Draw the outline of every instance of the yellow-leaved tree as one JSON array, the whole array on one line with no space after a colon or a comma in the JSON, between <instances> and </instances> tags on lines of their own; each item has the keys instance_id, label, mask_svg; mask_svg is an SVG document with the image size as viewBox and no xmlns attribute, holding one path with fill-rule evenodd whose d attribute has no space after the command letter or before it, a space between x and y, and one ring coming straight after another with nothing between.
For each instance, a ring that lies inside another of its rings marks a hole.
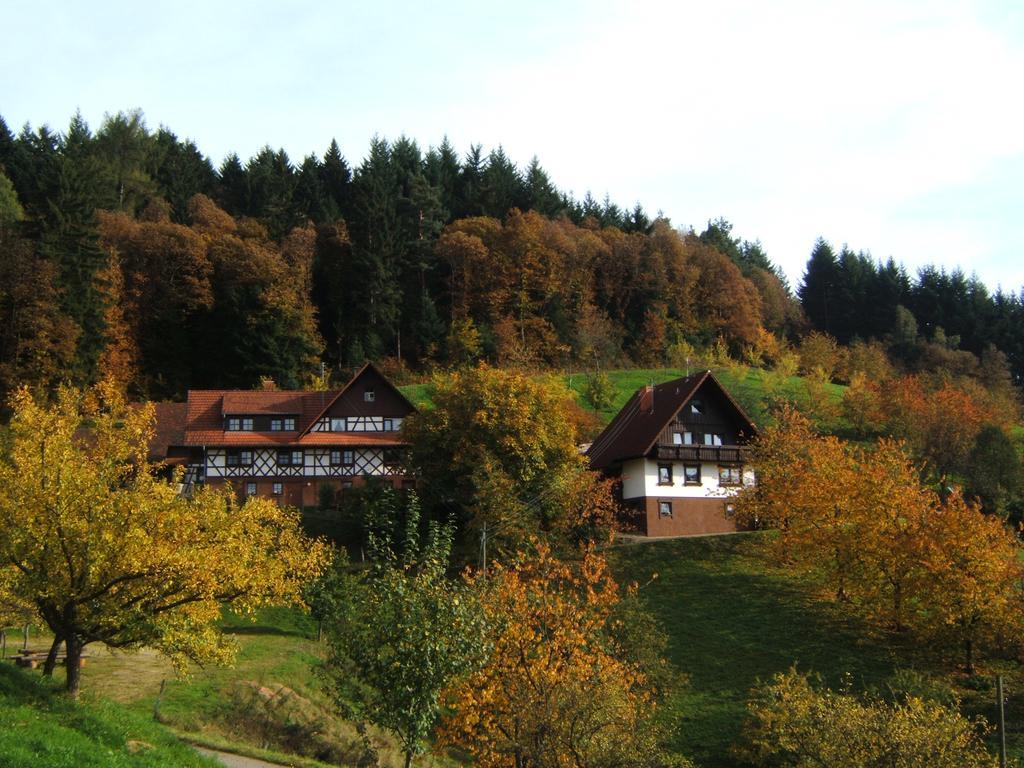
<instances>
[{"instance_id":1,"label":"yellow-leaved tree","mask_svg":"<svg viewBox=\"0 0 1024 768\"><path fill-rule=\"evenodd\" d=\"M51 673L61 645L66 645L68 692L78 693L81 649L95 641L126 650L149 645L167 655L180 667L188 661L221 662L232 658L233 647L214 626L224 605L246 612L265 604L299 600L300 585L320 572L327 559L325 546L301 534L297 514L258 497L239 505L230 491L201 488L189 499L180 495L175 482L159 478L146 457L154 420L151 406L129 407L113 385L103 384L88 392L62 388L51 405L38 400L23 388L11 398L13 416L0 461L0 560L9 566L1 585L10 601L29 605L55 636L44 672Z\"/></svg>"},{"instance_id":2,"label":"yellow-leaved tree","mask_svg":"<svg viewBox=\"0 0 1024 768\"><path fill-rule=\"evenodd\" d=\"M795 768L947 768L994 768L997 762L986 750L980 735L984 732L984 723L963 717L955 707L909 695L898 696L895 701L887 701L875 696L858 697L848 693L815 688L807 676L791 670L784 674L776 674L770 683L758 689L749 705L750 718L744 729L742 743L736 751L744 764L769 767L788 766Z\"/></svg>"}]
</instances>

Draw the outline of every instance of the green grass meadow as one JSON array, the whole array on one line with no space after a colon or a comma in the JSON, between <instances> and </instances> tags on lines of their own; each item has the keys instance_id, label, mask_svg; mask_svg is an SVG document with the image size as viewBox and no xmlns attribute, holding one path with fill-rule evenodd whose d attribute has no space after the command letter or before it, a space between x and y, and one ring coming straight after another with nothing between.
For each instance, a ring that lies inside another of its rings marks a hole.
<instances>
[{"instance_id":1,"label":"green grass meadow","mask_svg":"<svg viewBox=\"0 0 1024 768\"><path fill-rule=\"evenodd\" d=\"M722 768L737 765L729 752L740 736L746 715L750 689L795 665L800 671L817 673L830 688L849 684L854 691L886 690L887 681L899 670L914 670L949 685L962 700L964 712L995 721L993 675L1000 672L1007 676L1008 706L1008 740L1011 756L1024 759L1024 678L1017 664L989 662L981 674L968 679L957 672L955 660L939 660L908 643L878 634L845 615L835 604L815 597L812 591L792 576L767 566L758 552L764 533L743 534L646 542L614 548L610 557L620 582L638 581L645 606L658 618L670 639L669 660L685 677L685 682L664 701L662 715L673 729L672 748L693 758L701 768Z\"/></svg>"}]
</instances>

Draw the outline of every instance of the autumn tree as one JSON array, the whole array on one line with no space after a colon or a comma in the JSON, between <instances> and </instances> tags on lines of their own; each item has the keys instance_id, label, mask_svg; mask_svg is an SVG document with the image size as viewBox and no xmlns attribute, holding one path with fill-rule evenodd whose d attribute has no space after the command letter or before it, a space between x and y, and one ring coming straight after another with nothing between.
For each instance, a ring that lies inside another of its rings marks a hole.
<instances>
[{"instance_id":1,"label":"autumn tree","mask_svg":"<svg viewBox=\"0 0 1024 768\"><path fill-rule=\"evenodd\" d=\"M320 572L325 560L323 545L302 535L297 514L255 497L240 506L230 492L202 488L190 499L180 495L175 483L157 478L146 457L154 420L152 407L128 407L112 385L105 385L87 393L62 388L52 406L36 400L23 388L12 399L13 416L0 465L0 558L14 567L3 586L9 598L32 605L36 615L53 632L54 640L44 671L51 674L60 645L67 645L67 691L76 693L80 683L79 662L83 648L94 641L125 650L152 646L178 663L230 660L233 650L214 624L225 605L248 613L265 604L298 600L300 584Z\"/></svg>"},{"instance_id":2,"label":"autumn tree","mask_svg":"<svg viewBox=\"0 0 1024 768\"><path fill-rule=\"evenodd\" d=\"M1003 424L1009 414L992 407L984 400L948 379L933 383L920 376L907 376L889 382L886 386L883 411L888 432L905 440L917 456L928 463L930 470L940 477L963 471L978 434L986 424Z\"/></svg>"},{"instance_id":3,"label":"autumn tree","mask_svg":"<svg viewBox=\"0 0 1024 768\"><path fill-rule=\"evenodd\" d=\"M327 606L326 626L332 649L327 672L344 688L350 687L353 675L367 687L355 712L398 736L409 768L415 755L421 753L440 713L440 694L462 676L476 668L488 651L484 616L472 584L446 577L452 543L452 528L432 522L425 538L417 530L420 520L414 508L401 525L384 526L371 533L370 550L373 567L362 575L333 580L333 598L319 601Z\"/></svg>"},{"instance_id":4,"label":"autumn tree","mask_svg":"<svg viewBox=\"0 0 1024 768\"><path fill-rule=\"evenodd\" d=\"M578 486L575 477L587 470L575 444L574 399L564 385L553 379L537 381L521 373L482 366L435 377L432 398L436 407L407 418L402 429L411 446L410 461L422 479L424 504L435 518L454 514L463 531L484 532L499 551L506 546L513 549L533 534L572 527L571 518L579 513L578 497L567 489Z\"/></svg>"},{"instance_id":5,"label":"autumn tree","mask_svg":"<svg viewBox=\"0 0 1024 768\"><path fill-rule=\"evenodd\" d=\"M755 766L803 768L891 768L993 768L998 763L986 750L980 736L986 730L981 721L972 721L964 717L953 707L911 695L902 696L892 703L871 695L859 697L847 692L816 688L807 676L792 670L774 675L771 682L758 689L748 706L750 716L737 756Z\"/></svg>"},{"instance_id":6,"label":"autumn tree","mask_svg":"<svg viewBox=\"0 0 1024 768\"><path fill-rule=\"evenodd\" d=\"M613 617L621 595L604 558L590 550L576 567L556 559L545 545L538 545L535 556L521 559L511 567L498 567L488 575L483 598L484 612L492 632L493 649L483 667L452 687L444 698L449 711L440 730L440 744L466 750L481 768L536 766L586 768L592 766L655 766L663 763L653 720L653 699L643 672L631 661L613 634Z\"/></svg>"},{"instance_id":7,"label":"autumn tree","mask_svg":"<svg viewBox=\"0 0 1024 768\"><path fill-rule=\"evenodd\" d=\"M871 448L849 445L833 437L815 437L806 418L784 410L778 424L767 428L757 442L755 459L760 481L735 498L739 519L778 529L778 535L767 542L768 552L778 562L806 574L864 618L890 631L909 631L930 640L929 647L954 646L963 650L966 664L971 668L978 648L996 638L1012 636L1021 623L1021 546L999 517L986 517L978 507L965 502L957 490L946 499L921 482L921 469L900 443L887 438Z\"/></svg>"},{"instance_id":8,"label":"autumn tree","mask_svg":"<svg viewBox=\"0 0 1024 768\"><path fill-rule=\"evenodd\" d=\"M973 674L977 648L1002 640L1017 637L1024 626L1024 569L1022 565L1020 544L1014 532L1006 526L1000 517L984 514L957 491L941 505L932 509L929 548L925 578L929 580L930 593L926 611L922 617L924 635L962 652L966 671Z\"/></svg>"}]
</instances>

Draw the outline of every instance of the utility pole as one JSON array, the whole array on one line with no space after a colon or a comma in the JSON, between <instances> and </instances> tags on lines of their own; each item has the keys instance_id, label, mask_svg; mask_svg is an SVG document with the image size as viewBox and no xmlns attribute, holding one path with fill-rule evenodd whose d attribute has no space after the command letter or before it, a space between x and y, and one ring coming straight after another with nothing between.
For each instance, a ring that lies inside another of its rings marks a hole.
<instances>
[{"instance_id":1,"label":"utility pole","mask_svg":"<svg viewBox=\"0 0 1024 768\"><path fill-rule=\"evenodd\" d=\"M997 686L998 722L999 738L999 762L1000 768L1007 768L1005 720L1003 680L1003 675L998 675L996 680Z\"/></svg>"},{"instance_id":2,"label":"utility pole","mask_svg":"<svg viewBox=\"0 0 1024 768\"><path fill-rule=\"evenodd\" d=\"M486 579L487 565L487 521L484 519L481 535L481 570L484 575Z\"/></svg>"}]
</instances>

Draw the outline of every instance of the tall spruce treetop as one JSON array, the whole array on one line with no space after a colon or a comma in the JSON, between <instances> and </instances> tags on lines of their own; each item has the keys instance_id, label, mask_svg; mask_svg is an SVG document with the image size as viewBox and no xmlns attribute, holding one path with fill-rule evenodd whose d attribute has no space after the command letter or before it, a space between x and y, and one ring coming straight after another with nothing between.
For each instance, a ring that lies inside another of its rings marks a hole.
<instances>
[{"instance_id":1,"label":"tall spruce treetop","mask_svg":"<svg viewBox=\"0 0 1024 768\"><path fill-rule=\"evenodd\" d=\"M517 167L500 146L488 155L486 167L482 180L483 206L486 214L502 220L511 208L525 209L527 205L527 191L522 177Z\"/></svg>"},{"instance_id":2,"label":"tall spruce treetop","mask_svg":"<svg viewBox=\"0 0 1024 768\"><path fill-rule=\"evenodd\" d=\"M831 333L835 311L834 305L839 277L838 263L833 248L820 236L816 241L806 268L802 283L798 290L798 296L808 318L816 329Z\"/></svg>"},{"instance_id":3,"label":"tall spruce treetop","mask_svg":"<svg viewBox=\"0 0 1024 768\"><path fill-rule=\"evenodd\" d=\"M226 212L234 216L244 215L248 206L248 195L246 173L238 155L233 152L226 156L219 170L217 201Z\"/></svg>"},{"instance_id":4,"label":"tall spruce treetop","mask_svg":"<svg viewBox=\"0 0 1024 768\"><path fill-rule=\"evenodd\" d=\"M188 223L188 204L194 195L199 194L213 196L216 184L216 173L210 160L202 154L195 143L190 140L180 141L176 135L167 128L161 128L156 135L155 140L159 162L155 177L157 183L163 196L171 206L172 218L176 223Z\"/></svg>"},{"instance_id":5,"label":"tall spruce treetop","mask_svg":"<svg viewBox=\"0 0 1024 768\"><path fill-rule=\"evenodd\" d=\"M334 222L347 217L351 209L351 193L352 173L342 153L336 140L332 140L320 166L321 181L324 198L325 222Z\"/></svg>"},{"instance_id":6,"label":"tall spruce treetop","mask_svg":"<svg viewBox=\"0 0 1024 768\"><path fill-rule=\"evenodd\" d=\"M439 190L441 204L450 214L456 211L460 169L460 164L458 155L446 135L438 148L430 150L425 157L424 166L424 173L430 184Z\"/></svg>"},{"instance_id":7,"label":"tall spruce treetop","mask_svg":"<svg viewBox=\"0 0 1024 768\"><path fill-rule=\"evenodd\" d=\"M562 202L546 171L541 166L538 159L535 155L527 168L525 182L529 197L529 207L547 216L556 216L562 208Z\"/></svg>"}]
</instances>

